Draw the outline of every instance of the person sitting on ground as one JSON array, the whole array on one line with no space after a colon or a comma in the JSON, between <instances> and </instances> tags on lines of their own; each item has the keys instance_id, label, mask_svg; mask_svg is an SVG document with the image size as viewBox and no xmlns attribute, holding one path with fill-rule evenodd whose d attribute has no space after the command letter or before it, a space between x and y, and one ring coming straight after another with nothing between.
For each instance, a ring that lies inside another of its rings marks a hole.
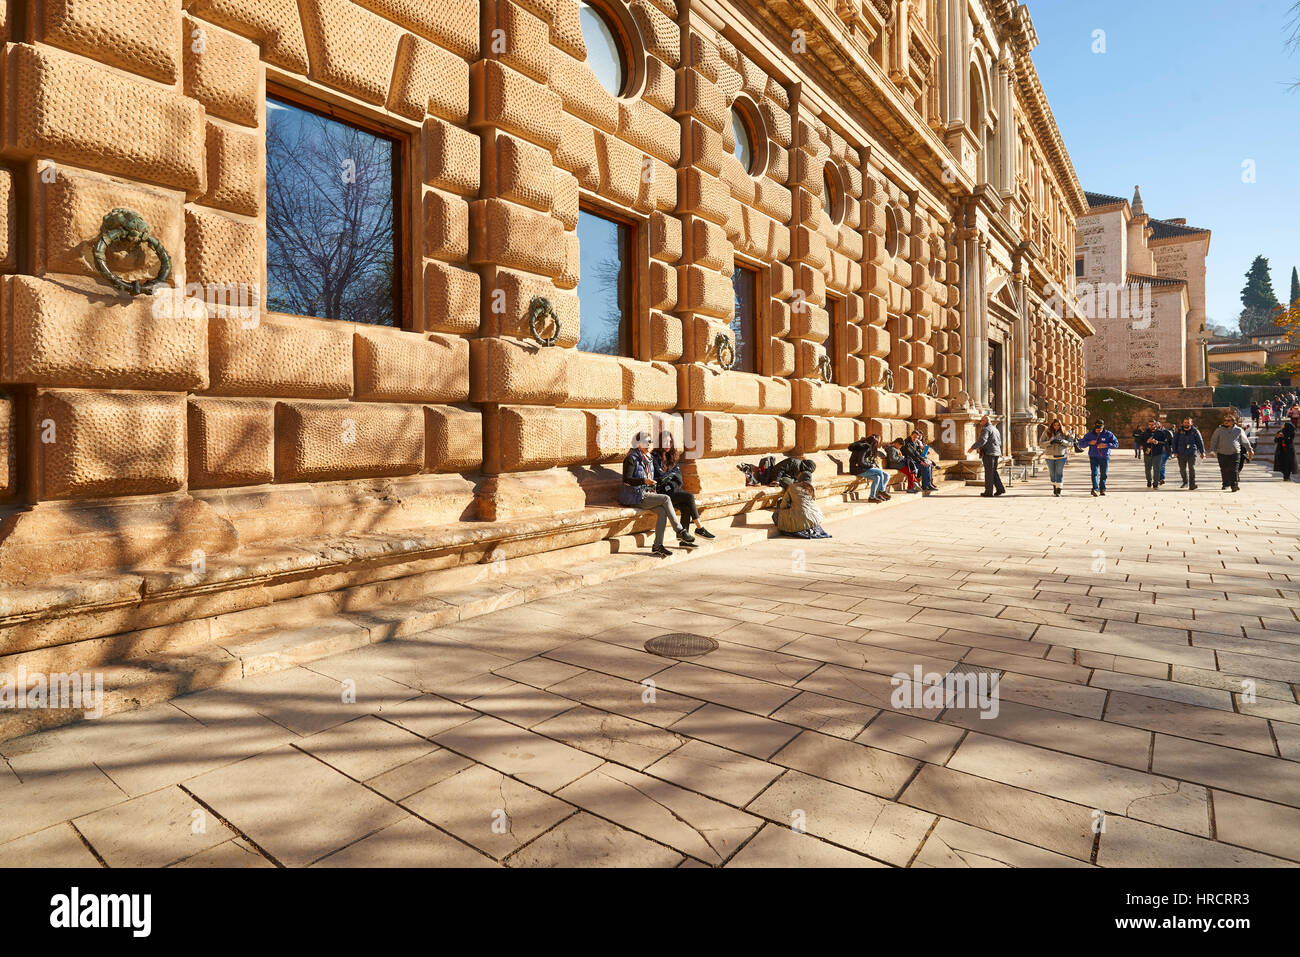
<instances>
[{"instance_id":1,"label":"person sitting on ground","mask_svg":"<svg viewBox=\"0 0 1300 957\"><path fill-rule=\"evenodd\" d=\"M915 465L921 481L921 492L928 492L938 491L933 478L935 462L931 460L932 450L920 431L914 429L904 446Z\"/></svg>"},{"instance_id":2,"label":"person sitting on ground","mask_svg":"<svg viewBox=\"0 0 1300 957\"><path fill-rule=\"evenodd\" d=\"M784 475L779 481L784 490L774 509L774 522L781 533L807 539L819 539L832 537L822 527L825 520L815 500L815 489L810 480L811 472L800 472L800 478L793 479Z\"/></svg>"},{"instance_id":3,"label":"person sitting on ground","mask_svg":"<svg viewBox=\"0 0 1300 957\"><path fill-rule=\"evenodd\" d=\"M903 438L895 438L886 451L887 461L891 468L897 468L906 479L906 492L915 493L920 491L918 476L919 463L910 455Z\"/></svg>"},{"instance_id":4,"label":"person sitting on ground","mask_svg":"<svg viewBox=\"0 0 1300 957\"><path fill-rule=\"evenodd\" d=\"M878 461L881 454L879 448L879 437L872 435L852 443L849 447L850 457L849 470L851 474L870 481L868 502L878 503L891 498L887 490L888 475L879 465Z\"/></svg>"},{"instance_id":5,"label":"person sitting on ground","mask_svg":"<svg viewBox=\"0 0 1300 957\"><path fill-rule=\"evenodd\" d=\"M657 486L656 491L669 496L680 517L683 527L689 532L693 523L695 527L695 534L708 539L716 538L713 534L703 527L694 495L684 490L684 482L681 472L681 453L675 446L674 437L670 431L660 431L658 447L653 454Z\"/></svg>"},{"instance_id":6,"label":"person sitting on ground","mask_svg":"<svg viewBox=\"0 0 1300 957\"><path fill-rule=\"evenodd\" d=\"M657 519L652 554L658 557L668 557L672 554L663 544L666 523L671 524L678 537L679 545L687 549L697 547L695 540L680 524L674 511L670 496L654 491L657 485L654 462L650 452L652 441L649 432L638 432L634 438L634 444L624 460L619 498L620 504L629 507L654 512Z\"/></svg>"}]
</instances>

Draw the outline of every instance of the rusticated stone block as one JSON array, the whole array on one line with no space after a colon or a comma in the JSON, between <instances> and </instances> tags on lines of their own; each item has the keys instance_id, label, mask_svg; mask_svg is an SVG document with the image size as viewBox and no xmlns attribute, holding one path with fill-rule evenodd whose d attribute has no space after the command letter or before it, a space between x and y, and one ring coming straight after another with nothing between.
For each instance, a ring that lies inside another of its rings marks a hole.
<instances>
[{"instance_id":1,"label":"rusticated stone block","mask_svg":"<svg viewBox=\"0 0 1300 957\"><path fill-rule=\"evenodd\" d=\"M36 5L39 38L49 43L86 56L92 60L121 68L169 84L174 83L179 73L180 51L175 21L177 4L171 0L135 0L127 7L113 0L49 0Z\"/></svg>"},{"instance_id":2,"label":"rusticated stone block","mask_svg":"<svg viewBox=\"0 0 1300 957\"><path fill-rule=\"evenodd\" d=\"M461 337L435 334L426 336L394 329L359 329L355 332L354 345L356 395L358 399L406 402L461 402L469 399L469 342Z\"/></svg>"},{"instance_id":3,"label":"rusticated stone block","mask_svg":"<svg viewBox=\"0 0 1300 957\"><path fill-rule=\"evenodd\" d=\"M544 148L504 133L499 133L491 138L494 161L495 179L493 193L501 198L525 205L544 212L549 212L554 200L554 181L551 154ZM573 195L576 202L576 187Z\"/></svg>"},{"instance_id":4,"label":"rusticated stone block","mask_svg":"<svg viewBox=\"0 0 1300 957\"><path fill-rule=\"evenodd\" d=\"M78 173L71 173L56 166L51 177L45 168L37 178L37 237L35 270L38 274L65 273L99 276L93 264L92 251L100 232L104 215L113 208L126 206L139 212L175 260L183 253L183 206L176 194ZM152 278L158 270L158 262L153 252L141 246L127 246L123 244L107 250L106 262L116 274L127 280Z\"/></svg>"},{"instance_id":5,"label":"rusticated stone block","mask_svg":"<svg viewBox=\"0 0 1300 957\"><path fill-rule=\"evenodd\" d=\"M426 470L432 472L462 472L476 470L481 466L483 458L483 436L482 413L476 409L466 409L450 406L425 406L426 438Z\"/></svg>"},{"instance_id":6,"label":"rusticated stone block","mask_svg":"<svg viewBox=\"0 0 1300 957\"><path fill-rule=\"evenodd\" d=\"M671 362L681 358L684 348L682 322L679 317L659 312L651 312L648 319L650 336L651 357L656 360L661 360Z\"/></svg>"},{"instance_id":7,"label":"rusticated stone block","mask_svg":"<svg viewBox=\"0 0 1300 957\"><path fill-rule=\"evenodd\" d=\"M559 140L559 118L562 111L561 97L553 91L496 60L482 60L471 67L471 126L494 126L554 150Z\"/></svg>"},{"instance_id":8,"label":"rusticated stone block","mask_svg":"<svg viewBox=\"0 0 1300 957\"><path fill-rule=\"evenodd\" d=\"M673 113L676 103L676 89L675 70L657 58L652 56L646 58L646 80L642 95L643 100L669 114Z\"/></svg>"},{"instance_id":9,"label":"rusticated stone block","mask_svg":"<svg viewBox=\"0 0 1300 957\"><path fill-rule=\"evenodd\" d=\"M590 409L616 407L623 399L623 370L620 358L565 349L569 354L566 374L568 394L563 404L567 406Z\"/></svg>"},{"instance_id":10,"label":"rusticated stone block","mask_svg":"<svg viewBox=\"0 0 1300 957\"><path fill-rule=\"evenodd\" d=\"M693 167L679 172L681 179L679 191L683 198L681 212L695 213L721 225L726 223L730 215L730 195L725 183L699 169Z\"/></svg>"},{"instance_id":11,"label":"rusticated stone block","mask_svg":"<svg viewBox=\"0 0 1300 957\"><path fill-rule=\"evenodd\" d=\"M459 54L470 62L479 58L479 0L354 0L360 5Z\"/></svg>"},{"instance_id":12,"label":"rusticated stone block","mask_svg":"<svg viewBox=\"0 0 1300 957\"><path fill-rule=\"evenodd\" d=\"M724 275L719 271L691 264L679 267L678 286L679 301L681 308L717 318L730 318L734 310L735 295L729 275ZM706 342L713 342L711 335Z\"/></svg>"},{"instance_id":13,"label":"rusticated stone block","mask_svg":"<svg viewBox=\"0 0 1300 957\"><path fill-rule=\"evenodd\" d=\"M17 221L16 200L12 172L0 166L0 272L10 272L16 270L16 231Z\"/></svg>"},{"instance_id":14,"label":"rusticated stone block","mask_svg":"<svg viewBox=\"0 0 1300 957\"><path fill-rule=\"evenodd\" d=\"M490 439L485 451L484 471L492 473L536 470L586 462L588 453L588 428L587 413L577 409L564 409L535 406L501 406L490 413L484 434Z\"/></svg>"},{"instance_id":15,"label":"rusticated stone block","mask_svg":"<svg viewBox=\"0 0 1300 957\"><path fill-rule=\"evenodd\" d=\"M476 223L473 233L473 263L493 263L550 277L558 276L564 266L566 253L563 223L548 214L500 199L495 198L474 202L473 207Z\"/></svg>"},{"instance_id":16,"label":"rusticated stone block","mask_svg":"<svg viewBox=\"0 0 1300 957\"><path fill-rule=\"evenodd\" d=\"M675 308L678 300L677 279L677 272L671 265L655 260L650 261L650 305L652 309L671 310Z\"/></svg>"},{"instance_id":17,"label":"rusticated stone block","mask_svg":"<svg viewBox=\"0 0 1300 957\"><path fill-rule=\"evenodd\" d=\"M569 56L561 51L555 51L550 88L560 96L565 111L601 130L611 133L618 131L619 110L618 101L604 89L587 63Z\"/></svg>"},{"instance_id":18,"label":"rusticated stone block","mask_svg":"<svg viewBox=\"0 0 1300 957\"><path fill-rule=\"evenodd\" d=\"M595 139L596 130L581 119L561 111L558 122L560 136L555 155L555 162L560 168L573 174L583 188L595 191L599 189L600 179L600 168L596 152Z\"/></svg>"},{"instance_id":19,"label":"rusticated stone block","mask_svg":"<svg viewBox=\"0 0 1300 957\"><path fill-rule=\"evenodd\" d=\"M383 104L388 98L402 30L390 21L369 12L346 0L301 0L302 22L310 57L312 78L372 103Z\"/></svg>"},{"instance_id":20,"label":"rusticated stone block","mask_svg":"<svg viewBox=\"0 0 1300 957\"><path fill-rule=\"evenodd\" d=\"M735 416L737 427L737 451L743 454L767 453L784 449L782 423L790 421L770 415L745 414Z\"/></svg>"},{"instance_id":21,"label":"rusticated stone block","mask_svg":"<svg viewBox=\"0 0 1300 957\"><path fill-rule=\"evenodd\" d=\"M647 410L661 410L674 408L677 403L677 370L665 362L643 362L625 358L621 362L622 368L622 405L628 409Z\"/></svg>"},{"instance_id":22,"label":"rusticated stone block","mask_svg":"<svg viewBox=\"0 0 1300 957\"><path fill-rule=\"evenodd\" d=\"M471 394L474 402L564 406L569 401L571 376L578 354L572 349L542 347L530 341L491 338L474 340L471 344ZM621 373L618 388L621 396Z\"/></svg>"},{"instance_id":23,"label":"rusticated stone block","mask_svg":"<svg viewBox=\"0 0 1300 957\"><path fill-rule=\"evenodd\" d=\"M298 73L306 73L308 68L307 50L297 0L192 0L187 6L190 12L229 29L258 43L266 61Z\"/></svg>"},{"instance_id":24,"label":"rusticated stone block","mask_svg":"<svg viewBox=\"0 0 1300 957\"><path fill-rule=\"evenodd\" d=\"M188 207L185 212L185 261L188 281L210 286L242 283L257 289L261 270L262 232L254 223L234 220L216 213Z\"/></svg>"},{"instance_id":25,"label":"rusticated stone block","mask_svg":"<svg viewBox=\"0 0 1300 957\"><path fill-rule=\"evenodd\" d=\"M5 109L11 116L15 149L180 189L196 196L204 191L204 126L202 105L192 99L143 81L136 81L67 53L15 43L5 52L11 83L7 84Z\"/></svg>"},{"instance_id":26,"label":"rusticated stone block","mask_svg":"<svg viewBox=\"0 0 1300 957\"><path fill-rule=\"evenodd\" d=\"M782 415L791 411L793 402L791 381L781 378L761 377L757 379L760 389L760 408L765 414Z\"/></svg>"},{"instance_id":27,"label":"rusticated stone block","mask_svg":"<svg viewBox=\"0 0 1300 957\"><path fill-rule=\"evenodd\" d=\"M577 178L570 173L557 167L551 167L553 200L551 213L560 220L566 230L575 230L578 221L580 206L580 192Z\"/></svg>"},{"instance_id":28,"label":"rusticated stone block","mask_svg":"<svg viewBox=\"0 0 1300 957\"><path fill-rule=\"evenodd\" d=\"M10 382L73 387L113 387L148 390L186 391L206 388L208 383L206 318L202 302L183 298L166 288L156 296L125 300L115 297L108 302L35 277L13 276L0 280L0 316L3 320L3 369L0 378Z\"/></svg>"},{"instance_id":29,"label":"rusticated stone block","mask_svg":"<svg viewBox=\"0 0 1300 957\"><path fill-rule=\"evenodd\" d=\"M425 427L423 406L381 403L317 402L281 401L276 404L276 477L278 481L300 481L405 475L420 472L425 462Z\"/></svg>"},{"instance_id":30,"label":"rusticated stone block","mask_svg":"<svg viewBox=\"0 0 1300 957\"><path fill-rule=\"evenodd\" d=\"M187 15L183 19L183 70L185 94L201 102L208 114L247 126L257 126L260 107L260 68L258 47L248 40Z\"/></svg>"},{"instance_id":31,"label":"rusticated stone block","mask_svg":"<svg viewBox=\"0 0 1300 957\"><path fill-rule=\"evenodd\" d=\"M683 229L681 221L673 215L655 211L650 218L650 254L652 258L674 263L681 259L683 252Z\"/></svg>"},{"instance_id":32,"label":"rusticated stone block","mask_svg":"<svg viewBox=\"0 0 1300 957\"><path fill-rule=\"evenodd\" d=\"M711 82L696 70L688 69L682 75L683 86L682 105L687 112L717 132L724 133L725 138L730 139L727 99L718 85Z\"/></svg>"},{"instance_id":33,"label":"rusticated stone block","mask_svg":"<svg viewBox=\"0 0 1300 957\"><path fill-rule=\"evenodd\" d=\"M770 344L770 364L764 370L775 376L784 376L793 375L795 368L795 351L793 343L780 340L772 340Z\"/></svg>"},{"instance_id":34,"label":"rusticated stone block","mask_svg":"<svg viewBox=\"0 0 1300 957\"><path fill-rule=\"evenodd\" d=\"M188 479L190 488L208 488L263 484L274 480L275 400L225 399L194 396L188 401Z\"/></svg>"},{"instance_id":35,"label":"rusticated stone block","mask_svg":"<svg viewBox=\"0 0 1300 957\"><path fill-rule=\"evenodd\" d=\"M470 250L469 204L460 197L434 189L425 190L423 206L424 210L425 257L455 263L465 262Z\"/></svg>"},{"instance_id":36,"label":"rusticated stone block","mask_svg":"<svg viewBox=\"0 0 1300 957\"><path fill-rule=\"evenodd\" d=\"M480 139L475 134L436 117L429 117L423 125L425 156L425 183L464 196L472 196L478 193L480 184Z\"/></svg>"},{"instance_id":37,"label":"rusticated stone block","mask_svg":"<svg viewBox=\"0 0 1300 957\"><path fill-rule=\"evenodd\" d=\"M691 430L688 434L689 447L704 457L715 457L736 454L738 433L736 416L718 412L697 412L685 418Z\"/></svg>"},{"instance_id":38,"label":"rusticated stone block","mask_svg":"<svg viewBox=\"0 0 1300 957\"><path fill-rule=\"evenodd\" d=\"M677 120L661 111L642 99L618 101L619 114L618 131L621 136L638 149L642 150L673 166L677 165L680 159L681 147L680 125Z\"/></svg>"},{"instance_id":39,"label":"rusticated stone block","mask_svg":"<svg viewBox=\"0 0 1300 957\"><path fill-rule=\"evenodd\" d=\"M539 296L549 299L560 321L560 330L557 345L568 348L576 345L580 335L579 301L575 291L558 289L549 278L530 273L489 265L483 276L483 298L487 307L484 312L484 335L504 336L530 340L529 313L533 298ZM546 334L555 334L550 319L545 319L540 330Z\"/></svg>"},{"instance_id":40,"label":"rusticated stone block","mask_svg":"<svg viewBox=\"0 0 1300 957\"><path fill-rule=\"evenodd\" d=\"M600 194L626 206L636 203L642 187L643 154L637 149L620 139L598 130L595 135L596 149L600 173Z\"/></svg>"},{"instance_id":41,"label":"rusticated stone block","mask_svg":"<svg viewBox=\"0 0 1300 957\"><path fill-rule=\"evenodd\" d=\"M183 395L108 391L92 392L53 390L38 392L33 402L31 428L35 491L37 500L62 499L173 492L183 487L185 480L185 399Z\"/></svg>"},{"instance_id":42,"label":"rusticated stone block","mask_svg":"<svg viewBox=\"0 0 1300 957\"><path fill-rule=\"evenodd\" d=\"M804 454L828 448L831 444L831 420L822 417L812 416L800 416L797 420L796 448Z\"/></svg>"},{"instance_id":43,"label":"rusticated stone block","mask_svg":"<svg viewBox=\"0 0 1300 957\"><path fill-rule=\"evenodd\" d=\"M207 170L208 190L201 200L204 204L251 216L257 215L264 171L257 134L242 132L210 122L207 125Z\"/></svg>"},{"instance_id":44,"label":"rusticated stone block","mask_svg":"<svg viewBox=\"0 0 1300 957\"><path fill-rule=\"evenodd\" d=\"M15 469L16 455L15 446L17 430L14 418L15 412L13 400L0 394L0 497L7 497L15 492L17 479Z\"/></svg>"},{"instance_id":45,"label":"rusticated stone block","mask_svg":"<svg viewBox=\"0 0 1300 957\"><path fill-rule=\"evenodd\" d=\"M552 55L549 26L544 20L509 0L496 0L494 29L502 32L498 35L504 38L503 44L489 46L489 52L511 67L541 83L546 83L550 80Z\"/></svg>"},{"instance_id":46,"label":"rusticated stone block","mask_svg":"<svg viewBox=\"0 0 1300 957\"><path fill-rule=\"evenodd\" d=\"M478 273L431 260L424 263L424 325L426 330L451 333L473 333L478 331L480 323L480 278Z\"/></svg>"},{"instance_id":47,"label":"rusticated stone block","mask_svg":"<svg viewBox=\"0 0 1300 957\"><path fill-rule=\"evenodd\" d=\"M581 270L581 253L579 239L576 232L566 232L564 236L565 250L565 262L561 271L553 280L558 290L575 290L579 283Z\"/></svg>"},{"instance_id":48,"label":"rusticated stone block","mask_svg":"<svg viewBox=\"0 0 1300 957\"><path fill-rule=\"evenodd\" d=\"M209 392L218 395L319 398L345 398L351 396L353 388L353 326L335 321L267 314L255 322L234 317L209 319L209 340L211 383Z\"/></svg>"},{"instance_id":49,"label":"rusticated stone block","mask_svg":"<svg viewBox=\"0 0 1300 957\"><path fill-rule=\"evenodd\" d=\"M587 412L588 436L587 460L593 462L616 462L625 457L637 433L643 431L657 437L661 427L680 420L661 416L648 412L637 413L621 409L617 410ZM675 435L677 447L681 448L681 435Z\"/></svg>"},{"instance_id":50,"label":"rusticated stone block","mask_svg":"<svg viewBox=\"0 0 1300 957\"><path fill-rule=\"evenodd\" d=\"M469 113L469 65L459 56L435 44L409 34L402 38L389 100L389 109L415 119L422 119L427 113L457 122L465 122Z\"/></svg>"}]
</instances>

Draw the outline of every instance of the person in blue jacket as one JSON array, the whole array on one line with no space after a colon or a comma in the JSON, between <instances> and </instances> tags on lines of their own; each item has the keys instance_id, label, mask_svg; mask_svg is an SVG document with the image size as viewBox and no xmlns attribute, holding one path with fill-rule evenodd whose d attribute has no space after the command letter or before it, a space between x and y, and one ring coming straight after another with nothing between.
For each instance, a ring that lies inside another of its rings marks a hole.
<instances>
[{"instance_id":1,"label":"person in blue jacket","mask_svg":"<svg viewBox=\"0 0 1300 957\"><path fill-rule=\"evenodd\" d=\"M1184 417L1180 428L1174 431L1173 450L1177 458L1182 479L1181 488L1197 489L1195 469L1197 458L1204 459L1206 451L1202 435L1194 425L1191 417Z\"/></svg>"},{"instance_id":2,"label":"person in blue jacket","mask_svg":"<svg viewBox=\"0 0 1300 957\"><path fill-rule=\"evenodd\" d=\"M1077 451L1088 450L1090 465L1093 496L1106 495L1106 483L1110 452L1120 446L1119 440L1113 433L1106 429L1104 421L1099 419L1094 422L1093 429L1081 438L1076 447Z\"/></svg>"}]
</instances>

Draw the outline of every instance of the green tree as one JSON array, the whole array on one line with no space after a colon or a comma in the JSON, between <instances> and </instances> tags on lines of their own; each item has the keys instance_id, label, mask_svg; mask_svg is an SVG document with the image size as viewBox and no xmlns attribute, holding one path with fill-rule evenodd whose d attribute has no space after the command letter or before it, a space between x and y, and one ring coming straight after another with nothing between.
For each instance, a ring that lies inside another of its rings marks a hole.
<instances>
[{"instance_id":1,"label":"green tree","mask_svg":"<svg viewBox=\"0 0 1300 957\"><path fill-rule=\"evenodd\" d=\"M1241 294L1241 300L1244 307L1239 319L1239 324L1243 335L1257 335L1272 329L1275 316L1281 307L1272 285L1268 259L1258 254L1246 274L1246 282Z\"/></svg>"},{"instance_id":2,"label":"green tree","mask_svg":"<svg viewBox=\"0 0 1300 957\"><path fill-rule=\"evenodd\" d=\"M1300 301L1300 270L1293 266L1290 293L1288 303L1292 305Z\"/></svg>"}]
</instances>

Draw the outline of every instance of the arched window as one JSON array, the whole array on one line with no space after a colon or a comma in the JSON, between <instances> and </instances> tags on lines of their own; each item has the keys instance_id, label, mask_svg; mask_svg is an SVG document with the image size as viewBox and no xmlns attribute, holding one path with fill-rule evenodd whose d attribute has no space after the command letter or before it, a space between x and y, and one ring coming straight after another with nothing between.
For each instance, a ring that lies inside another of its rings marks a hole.
<instances>
[{"instance_id":1,"label":"arched window","mask_svg":"<svg viewBox=\"0 0 1300 957\"><path fill-rule=\"evenodd\" d=\"M587 64L593 71L604 89L613 96L622 96L626 90L628 78L627 57L621 32L609 15L596 4L580 2L580 23L583 40L587 50Z\"/></svg>"},{"instance_id":2,"label":"arched window","mask_svg":"<svg viewBox=\"0 0 1300 957\"><path fill-rule=\"evenodd\" d=\"M766 169L766 146L765 131L761 120L751 101L742 97L736 100L731 109L731 120L734 139L734 154L744 170L751 176L757 176Z\"/></svg>"}]
</instances>

